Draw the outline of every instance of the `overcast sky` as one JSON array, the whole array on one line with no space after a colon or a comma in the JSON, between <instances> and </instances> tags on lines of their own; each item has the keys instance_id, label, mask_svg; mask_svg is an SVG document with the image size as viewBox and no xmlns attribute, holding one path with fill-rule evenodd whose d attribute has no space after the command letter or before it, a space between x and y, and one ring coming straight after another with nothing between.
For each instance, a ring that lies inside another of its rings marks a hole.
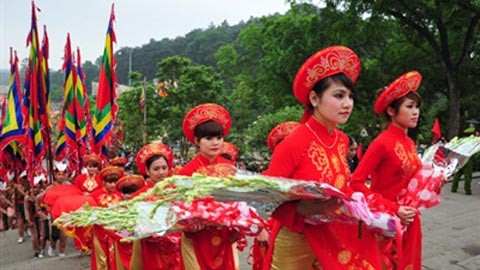
<instances>
[{"instance_id":1,"label":"overcast sky","mask_svg":"<svg viewBox=\"0 0 480 270\"><path fill-rule=\"evenodd\" d=\"M276 13L284 14L289 8L284 0L136 0L36 0L35 3L42 11L37 13L37 22L41 41L43 34L43 25L47 25L47 30L50 41L50 57L49 62L50 68L56 70L61 68L63 52L67 33L70 33L72 48L80 47L83 61L89 60L93 61L103 54L106 31L112 2L115 3L116 20L114 27L117 37L117 44L113 46L115 50L123 47L133 47L148 43L152 39L173 38L184 35L194 29L205 29L211 24L218 25L225 20L232 26L241 21L246 21L251 17L259 17ZM31 0L0 0L0 69L9 68L9 48L13 47L17 51L20 60L28 57L28 49L26 45L26 38L30 30L31 18Z\"/></svg>"}]
</instances>

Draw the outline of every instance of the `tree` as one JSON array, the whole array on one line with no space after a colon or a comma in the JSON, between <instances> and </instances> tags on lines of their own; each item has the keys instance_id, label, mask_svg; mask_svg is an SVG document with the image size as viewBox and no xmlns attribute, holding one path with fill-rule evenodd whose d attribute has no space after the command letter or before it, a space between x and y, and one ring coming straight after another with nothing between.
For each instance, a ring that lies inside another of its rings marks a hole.
<instances>
[{"instance_id":1,"label":"tree","mask_svg":"<svg viewBox=\"0 0 480 270\"><path fill-rule=\"evenodd\" d=\"M283 122L290 121L295 121L299 122L303 112L303 108L298 105L296 106L288 106L281 109L276 112L257 116L257 119L251 123L245 133L245 138L243 139L243 143L237 143L237 146L241 148L244 152L252 154L256 153L264 157L268 158L271 153L266 143L268 135L275 126Z\"/></svg>"},{"instance_id":2,"label":"tree","mask_svg":"<svg viewBox=\"0 0 480 270\"><path fill-rule=\"evenodd\" d=\"M460 85L460 79L464 71L465 64L470 61L469 57L473 49L473 44L478 38L478 23L480 19L480 6L477 1L410 1L406 0L392 1L380 0L382 1L366 0L334 1L329 2L350 7L360 16L368 16L372 18L385 16L394 18L400 22L404 31L412 35L410 42L415 46L423 47L422 41L429 45L430 52L442 69L440 79L444 84L443 91L449 99L448 136L452 137L458 134L460 126L460 101L463 91Z\"/></svg>"},{"instance_id":3,"label":"tree","mask_svg":"<svg viewBox=\"0 0 480 270\"><path fill-rule=\"evenodd\" d=\"M191 60L183 57L176 56L166 58L158 64L159 91L164 91L164 97L159 100L163 109L159 112L162 117L162 126L168 133L168 140L171 142L179 142L182 156L186 156L190 147L189 143L185 139L182 132L182 125L183 119L187 112L193 107L203 103L217 103L224 106L224 84L219 75L210 67L193 64Z\"/></svg>"},{"instance_id":4,"label":"tree","mask_svg":"<svg viewBox=\"0 0 480 270\"><path fill-rule=\"evenodd\" d=\"M98 81L99 70L99 66L94 64L90 61L87 61L83 63L82 67L85 74L85 82L87 90L87 94L91 96L92 90L92 82L94 81Z\"/></svg>"}]
</instances>

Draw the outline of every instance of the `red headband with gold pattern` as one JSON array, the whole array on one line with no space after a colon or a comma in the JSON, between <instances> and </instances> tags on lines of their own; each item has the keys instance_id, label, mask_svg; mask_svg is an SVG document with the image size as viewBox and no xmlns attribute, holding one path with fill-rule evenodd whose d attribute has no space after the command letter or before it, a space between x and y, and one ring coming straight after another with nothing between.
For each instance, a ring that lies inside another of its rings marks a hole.
<instances>
[{"instance_id":1,"label":"red headband with gold pattern","mask_svg":"<svg viewBox=\"0 0 480 270\"><path fill-rule=\"evenodd\" d=\"M143 187L145 185L145 181L143 177L139 175L132 174L128 174L126 175L125 175L118 180L116 184L116 189L120 191L124 188L127 187L131 186L135 186L139 189Z\"/></svg>"},{"instance_id":2,"label":"red headband with gold pattern","mask_svg":"<svg viewBox=\"0 0 480 270\"><path fill-rule=\"evenodd\" d=\"M235 162L238 157L238 151L237 147L233 144L229 142L224 142L223 147L221 151L221 154L226 154L231 157L231 160Z\"/></svg>"},{"instance_id":3,"label":"red headband with gold pattern","mask_svg":"<svg viewBox=\"0 0 480 270\"><path fill-rule=\"evenodd\" d=\"M124 174L124 173L123 169L117 166L109 166L103 169L99 172L99 177L103 180L101 181L105 181L106 178L110 176L117 178L117 182Z\"/></svg>"},{"instance_id":4,"label":"red headband with gold pattern","mask_svg":"<svg viewBox=\"0 0 480 270\"><path fill-rule=\"evenodd\" d=\"M308 95L309 93L317 82L325 78L339 73L343 73L349 77L354 84L357 80L361 69L359 57L349 48L342 46L332 46L319 51L306 60L297 73L293 85L294 96L305 106L310 104Z\"/></svg>"},{"instance_id":5,"label":"red headband with gold pattern","mask_svg":"<svg viewBox=\"0 0 480 270\"><path fill-rule=\"evenodd\" d=\"M183 121L183 132L185 136L189 142L194 143L195 136L194 135L195 128L199 125L210 120L216 121L222 126L223 130L223 136L227 138L230 128L231 124L231 120L229 112L223 107L217 104L211 103L206 103L197 106L191 109L186 115Z\"/></svg>"},{"instance_id":6,"label":"red headband with gold pattern","mask_svg":"<svg viewBox=\"0 0 480 270\"><path fill-rule=\"evenodd\" d=\"M145 175L147 171L146 164L147 160L153 156L157 155L162 156L167 160L167 164L170 169L173 164L174 157L171 148L166 145L162 143L151 143L142 147L137 154L135 159L138 171L138 173Z\"/></svg>"},{"instance_id":7,"label":"red headband with gold pattern","mask_svg":"<svg viewBox=\"0 0 480 270\"><path fill-rule=\"evenodd\" d=\"M411 71L404 74L399 77L389 85L387 87L380 95L377 99L374 106L374 111L378 114L383 114L386 110L389 105L394 101L406 95L410 92L416 92L422 80L422 77L420 73L416 71Z\"/></svg>"},{"instance_id":8,"label":"red headband with gold pattern","mask_svg":"<svg viewBox=\"0 0 480 270\"><path fill-rule=\"evenodd\" d=\"M267 138L267 142L269 149L273 152L278 143L282 141L285 137L291 133L299 126L300 126L300 123L295 121L287 121L289 122L284 122L279 124L272 129L269 134Z\"/></svg>"}]
</instances>

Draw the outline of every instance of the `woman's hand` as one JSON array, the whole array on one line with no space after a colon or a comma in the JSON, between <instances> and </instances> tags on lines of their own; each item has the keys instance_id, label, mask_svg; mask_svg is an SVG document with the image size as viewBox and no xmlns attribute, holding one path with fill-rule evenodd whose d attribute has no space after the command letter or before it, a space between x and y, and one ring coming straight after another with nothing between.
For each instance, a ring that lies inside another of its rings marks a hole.
<instances>
[{"instance_id":1,"label":"woman's hand","mask_svg":"<svg viewBox=\"0 0 480 270\"><path fill-rule=\"evenodd\" d=\"M262 230L259 235L258 235L256 239L260 247L264 247L268 246L269 239L270 237L268 231L266 229L262 229Z\"/></svg>"},{"instance_id":2,"label":"woman's hand","mask_svg":"<svg viewBox=\"0 0 480 270\"><path fill-rule=\"evenodd\" d=\"M414 218L417 213L417 209L407 206L400 206L397 212L397 215L400 219L402 223L403 224L408 225L412 222Z\"/></svg>"},{"instance_id":3,"label":"woman's hand","mask_svg":"<svg viewBox=\"0 0 480 270\"><path fill-rule=\"evenodd\" d=\"M321 214L325 214L325 213L333 211L337 209L342 205L342 201L340 199L334 198L330 198L332 199L324 200L319 199L313 200L300 200L299 204L297 205L296 212L301 215L306 217Z\"/></svg>"}]
</instances>

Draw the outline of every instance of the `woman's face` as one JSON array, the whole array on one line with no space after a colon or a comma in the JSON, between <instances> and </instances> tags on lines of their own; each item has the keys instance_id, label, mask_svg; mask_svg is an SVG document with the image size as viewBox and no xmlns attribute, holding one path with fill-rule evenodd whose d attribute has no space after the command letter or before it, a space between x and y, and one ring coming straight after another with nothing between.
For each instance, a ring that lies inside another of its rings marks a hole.
<instances>
[{"instance_id":1,"label":"woman's face","mask_svg":"<svg viewBox=\"0 0 480 270\"><path fill-rule=\"evenodd\" d=\"M86 167L88 175L92 176L98 173L99 169L98 170L98 166L95 166L91 164L87 164Z\"/></svg>"},{"instance_id":2,"label":"woman's face","mask_svg":"<svg viewBox=\"0 0 480 270\"><path fill-rule=\"evenodd\" d=\"M351 142L347 153L347 158L350 159L354 158L357 152L358 146L356 142Z\"/></svg>"},{"instance_id":3,"label":"woman's face","mask_svg":"<svg viewBox=\"0 0 480 270\"><path fill-rule=\"evenodd\" d=\"M311 103L315 104L313 114L317 120L324 124L328 128L334 128L338 124L342 124L346 123L352 111L354 103L352 91L339 82L332 81L330 86L324 91L320 98L314 91L311 91L310 98Z\"/></svg>"},{"instance_id":4,"label":"woman's face","mask_svg":"<svg viewBox=\"0 0 480 270\"><path fill-rule=\"evenodd\" d=\"M54 171L54 179L57 183L61 184L69 180L67 173L64 171L60 171L56 170L58 171Z\"/></svg>"},{"instance_id":5,"label":"woman's face","mask_svg":"<svg viewBox=\"0 0 480 270\"><path fill-rule=\"evenodd\" d=\"M200 139L200 140L196 138L195 141L197 145L199 148L199 152L203 155L208 159L213 159L217 157L220 153L223 147L223 144L224 140L222 136L217 136L213 137L205 137Z\"/></svg>"},{"instance_id":6,"label":"woman's face","mask_svg":"<svg viewBox=\"0 0 480 270\"><path fill-rule=\"evenodd\" d=\"M104 181L104 185L105 189L109 192L111 192L115 191L116 187L116 181L114 180L112 181Z\"/></svg>"},{"instance_id":7,"label":"woman's face","mask_svg":"<svg viewBox=\"0 0 480 270\"><path fill-rule=\"evenodd\" d=\"M168 169L168 164L165 158L161 157L151 163L150 167L147 168L147 174L152 182L156 183L161 181L168 176L169 168Z\"/></svg>"},{"instance_id":8,"label":"woman's face","mask_svg":"<svg viewBox=\"0 0 480 270\"><path fill-rule=\"evenodd\" d=\"M418 103L412 99L406 98L399 107L396 113L392 107L387 108L387 112L390 116L393 124L403 129L415 128L417 125L419 119L420 111Z\"/></svg>"}]
</instances>

